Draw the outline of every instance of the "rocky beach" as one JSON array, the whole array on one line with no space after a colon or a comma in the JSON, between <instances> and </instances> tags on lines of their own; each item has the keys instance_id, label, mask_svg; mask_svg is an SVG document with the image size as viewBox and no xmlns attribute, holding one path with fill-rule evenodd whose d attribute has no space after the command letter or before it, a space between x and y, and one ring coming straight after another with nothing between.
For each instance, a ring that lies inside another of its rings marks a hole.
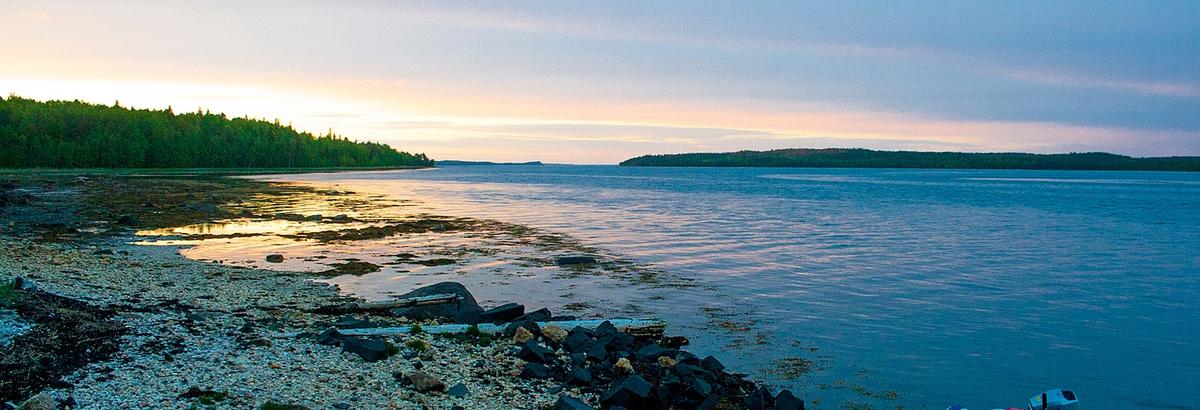
<instances>
[{"instance_id":1,"label":"rocky beach","mask_svg":"<svg viewBox=\"0 0 1200 410\"><path fill-rule=\"evenodd\" d=\"M567 275L616 277L657 287L686 286L686 282L583 245L571 238L495 221L421 214L400 216L373 213L383 205L351 193L209 175L14 174L4 178L0 194L0 372L0 401L10 408L215 408L314 409L705 408L796 409L805 405L788 391L775 391L724 367L719 357L698 357L687 352L687 340L666 331L625 326L616 318L577 318L571 306L525 306L503 302L481 307L471 289L451 279L423 285L410 292L367 301L348 296L327 278L375 272L385 263L431 266L450 264L465 254L490 255L489 243L519 244L528 254L521 262L531 267L551 266ZM466 235L453 246L396 248L391 262L330 255L271 253L252 263L239 264L185 257L186 240L257 238L267 233L301 243L323 244L426 235ZM276 231L185 228L217 222L250 223ZM375 309L371 302L423 301ZM148 236L184 242L150 246ZM447 303L426 304L431 296Z\"/></svg>"}]
</instances>

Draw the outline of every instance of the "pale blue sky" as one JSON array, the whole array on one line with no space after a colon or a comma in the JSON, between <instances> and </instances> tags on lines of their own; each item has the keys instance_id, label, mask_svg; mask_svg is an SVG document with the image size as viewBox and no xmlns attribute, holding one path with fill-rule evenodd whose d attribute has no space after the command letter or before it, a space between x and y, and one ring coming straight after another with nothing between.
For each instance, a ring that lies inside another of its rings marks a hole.
<instances>
[{"instance_id":1,"label":"pale blue sky","mask_svg":"<svg viewBox=\"0 0 1200 410\"><path fill-rule=\"evenodd\" d=\"M0 66L0 90L38 98L76 98L141 106L203 107L232 114L284 119L309 130L331 129L355 138L378 140L435 157L601 163L644 153L833 146L905 149L1063 151L1100 150L1139 155L1200 155L1200 2L722 2L479 2L450 4L386 1L331 2L13 1L0 4L0 51L9 61Z\"/></svg>"}]
</instances>

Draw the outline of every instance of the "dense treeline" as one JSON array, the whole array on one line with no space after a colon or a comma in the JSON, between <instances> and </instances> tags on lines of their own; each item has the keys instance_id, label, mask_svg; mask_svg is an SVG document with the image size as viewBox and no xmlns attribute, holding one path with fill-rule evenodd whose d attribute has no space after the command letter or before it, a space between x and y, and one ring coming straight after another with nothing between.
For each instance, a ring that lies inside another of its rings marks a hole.
<instances>
[{"instance_id":1,"label":"dense treeline","mask_svg":"<svg viewBox=\"0 0 1200 410\"><path fill-rule=\"evenodd\" d=\"M725 153L702 153L641 156L624 161L619 165L626 166L730 167L819 167L874 168L945 168L968 169L1030 169L1053 170L1145 170L1200 171L1200 157L1175 157L1137 158L1107 153L1080 153L1058 154L929 152L901 151L879 151L864 149L781 149L768 151L744 151Z\"/></svg>"},{"instance_id":2,"label":"dense treeline","mask_svg":"<svg viewBox=\"0 0 1200 410\"><path fill-rule=\"evenodd\" d=\"M243 118L228 118L224 115L205 112L177 114L170 110L148 110L91 104L77 101L54 101L43 102L12 96L0 99L0 168L43 167L66 168L256 168L323 167L384 167L433 165L425 155L399 152L384 144L355 142L331 133L319 136L267 121Z\"/></svg>"}]
</instances>

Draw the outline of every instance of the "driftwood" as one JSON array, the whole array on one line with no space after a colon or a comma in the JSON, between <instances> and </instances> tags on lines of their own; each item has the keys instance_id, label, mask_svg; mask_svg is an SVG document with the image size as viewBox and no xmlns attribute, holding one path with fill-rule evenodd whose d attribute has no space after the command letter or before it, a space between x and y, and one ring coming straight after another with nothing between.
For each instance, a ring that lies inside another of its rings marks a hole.
<instances>
[{"instance_id":1,"label":"driftwood","mask_svg":"<svg viewBox=\"0 0 1200 410\"><path fill-rule=\"evenodd\" d=\"M460 301L461 297L455 294L437 294L433 295L399 299L369 302L362 302L323 306L313 310L315 313L332 313L337 314L384 310L406 307L441 304L454 303Z\"/></svg>"},{"instance_id":2,"label":"driftwood","mask_svg":"<svg viewBox=\"0 0 1200 410\"><path fill-rule=\"evenodd\" d=\"M537 322L539 327L554 325L569 330L577 326L590 329L594 329L605 321L611 322L617 330L637 336L658 336L663 334L667 325L664 321L657 319L597 319L593 320L581 320ZM413 326L398 326L394 327L343 329L338 329L339 334L349 336L379 336L402 335L411 333ZM455 334L464 333L472 326L463 324L446 324L442 325L421 326L422 332L433 334ZM502 333L508 324L486 324L477 324L479 332L495 334Z\"/></svg>"}]
</instances>

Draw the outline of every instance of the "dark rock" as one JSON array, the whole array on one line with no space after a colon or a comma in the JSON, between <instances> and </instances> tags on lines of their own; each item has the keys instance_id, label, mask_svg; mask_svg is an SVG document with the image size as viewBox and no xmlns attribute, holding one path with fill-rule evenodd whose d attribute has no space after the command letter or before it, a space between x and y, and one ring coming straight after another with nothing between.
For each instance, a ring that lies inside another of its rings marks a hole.
<instances>
[{"instance_id":1,"label":"dark rock","mask_svg":"<svg viewBox=\"0 0 1200 410\"><path fill-rule=\"evenodd\" d=\"M548 320L553 321L572 321L577 320L577 317L573 315L562 315L558 316L553 316Z\"/></svg>"},{"instance_id":2,"label":"dark rock","mask_svg":"<svg viewBox=\"0 0 1200 410\"><path fill-rule=\"evenodd\" d=\"M636 338L630 334L624 333L618 333L612 336L611 340L607 344L610 351L615 350L633 350L633 348L636 344Z\"/></svg>"},{"instance_id":3,"label":"dark rock","mask_svg":"<svg viewBox=\"0 0 1200 410\"><path fill-rule=\"evenodd\" d=\"M412 374L408 375L407 379L414 390L424 393L435 391L443 391L446 387L443 381L427 374L422 371L417 371Z\"/></svg>"},{"instance_id":4,"label":"dark rock","mask_svg":"<svg viewBox=\"0 0 1200 410\"><path fill-rule=\"evenodd\" d=\"M635 355L637 360L645 362L650 362L657 361L658 357L668 355L668 349L656 344L648 344L638 349Z\"/></svg>"},{"instance_id":5,"label":"dark rock","mask_svg":"<svg viewBox=\"0 0 1200 410\"><path fill-rule=\"evenodd\" d=\"M30 279L18 276L19 277L14 278L11 286L14 289L29 291L35 291L39 288L36 282Z\"/></svg>"},{"instance_id":6,"label":"dark rock","mask_svg":"<svg viewBox=\"0 0 1200 410\"><path fill-rule=\"evenodd\" d=\"M711 373L701 367L681 363L677 363L671 370L682 378L695 377L704 377L709 378L711 377Z\"/></svg>"},{"instance_id":7,"label":"dark rock","mask_svg":"<svg viewBox=\"0 0 1200 410\"><path fill-rule=\"evenodd\" d=\"M652 387L649 382L637 375L631 375L614 383L611 388L601 396L601 402L609 406L623 406L627 407L641 402L650 396Z\"/></svg>"},{"instance_id":8,"label":"dark rock","mask_svg":"<svg viewBox=\"0 0 1200 410\"><path fill-rule=\"evenodd\" d=\"M694 392L702 397L706 397L712 393L712 388L710 384L705 381L701 378L693 378L690 383L688 387Z\"/></svg>"},{"instance_id":9,"label":"dark rock","mask_svg":"<svg viewBox=\"0 0 1200 410\"><path fill-rule=\"evenodd\" d=\"M522 369L519 377L526 378L545 379L550 377L550 371L548 367L539 363L527 363Z\"/></svg>"},{"instance_id":10,"label":"dark rock","mask_svg":"<svg viewBox=\"0 0 1200 410\"><path fill-rule=\"evenodd\" d=\"M319 333L316 337L316 344L335 346L341 344L343 336L334 328L329 328Z\"/></svg>"},{"instance_id":11,"label":"dark rock","mask_svg":"<svg viewBox=\"0 0 1200 410\"><path fill-rule=\"evenodd\" d=\"M94 255L113 255L114 253L112 250L108 249L98 249L93 252Z\"/></svg>"},{"instance_id":12,"label":"dark rock","mask_svg":"<svg viewBox=\"0 0 1200 410\"><path fill-rule=\"evenodd\" d=\"M330 405L332 406L332 407L339 410L347 410L352 408L352 405L348 403L342 402L337 402Z\"/></svg>"},{"instance_id":13,"label":"dark rock","mask_svg":"<svg viewBox=\"0 0 1200 410\"><path fill-rule=\"evenodd\" d=\"M593 408L580 400L566 395L561 395L554 405L552 410L593 410Z\"/></svg>"},{"instance_id":14,"label":"dark rock","mask_svg":"<svg viewBox=\"0 0 1200 410\"><path fill-rule=\"evenodd\" d=\"M661 339L660 344L666 347L678 349L679 348L688 345L690 342L686 337L682 336L668 336Z\"/></svg>"},{"instance_id":15,"label":"dark rock","mask_svg":"<svg viewBox=\"0 0 1200 410\"><path fill-rule=\"evenodd\" d=\"M608 354L607 346L603 343L595 343L587 350L586 354L588 358L594 360L598 361L602 361L607 358Z\"/></svg>"},{"instance_id":16,"label":"dark rock","mask_svg":"<svg viewBox=\"0 0 1200 410\"><path fill-rule=\"evenodd\" d=\"M774 408L777 410L804 410L805 408L804 401L796 397L788 390L782 390L775 398L775 404Z\"/></svg>"},{"instance_id":17,"label":"dark rock","mask_svg":"<svg viewBox=\"0 0 1200 410\"><path fill-rule=\"evenodd\" d=\"M746 398L746 408L750 410L768 410L773 408L773 400L768 390L764 387L760 387L757 389L750 393Z\"/></svg>"},{"instance_id":18,"label":"dark rock","mask_svg":"<svg viewBox=\"0 0 1200 410\"><path fill-rule=\"evenodd\" d=\"M698 407L697 405L697 410L710 410L715 408L720 401L720 396L716 395L711 395L706 398Z\"/></svg>"},{"instance_id":19,"label":"dark rock","mask_svg":"<svg viewBox=\"0 0 1200 410\"><path fill-rule=\"evenodd\" d=\"M371 362L377 361L385 359L390 355L386 344L383 340L366 338L347 337L342 339L342 347L343 351L359 355L364 361Z\"/></svg>"},{"instance_id":20,"label":"dark rock","mask_svg":"<svg viewBox=\"0 0 1200 410\"><path fill-rule=\"evenodd\" d=\"M619 331L615 327L610 321L605 321L598 325L593 332L592 336L598 339L605 337L614 337Z\"/></svg>"},{"instance_id":21,"label":"dark rock","mask_svg":"<svg viewBox=\"0 0 1200 410\"><path fill-rule=\"evenodd\" d=\"M567 383L574 385L587 386L591 384L593 379L591 372L583 367L575 366L568 372Z\"/></svg>"},{"instance_id":22,"label":"dark rock","mask_svg":"<svg viewBox=\"0 0 1200 410\"><path fill-rule=\"evenodd\" d=\"M579 351L574 353L568 353L567 357L568 357L571 365L576 366L581 366L585 363L587 355Z\"/></svg>"},{"instance_id":23,"label":"dark rock","mask_svg":"<svg viewBox=\"0 0 1200 410\"><path fill-rule=\"evenodd\" d=\"M271 254L266 256L265 260L268 262L273 263L280 263L284 261L284 256L280 254Z\"/></svg>"},{"instance_id":24,"label":"dark rock","mask_svg":"<svg viewBox=\"0 0 1200 410\"><path fill-rule=\"evenodd\" d=\"M469 291L462 284L455 282L442 282L433 285L422 287L397 297L400 298L408 298L441 294L456 294L462 298L457 303L411 307L407 308L393 309L392 314L416 320L449 319L456 323L473 324L478 322L479 314L483 311Z\"/></svg>"},{"instance_id":25,"label":"dark rock","mask_svg":"<svg viewBox=\"0 0 1200 410\"><path fill-rule=\"evenodd\" d=\"M567 336L563 343L564 349L569 352L585 352L591 345L594 339L582 332L574 331Z\"/></svg>"},{"instance_id":26,"label":"dark rock","mask_svg":"<svg viewBox=\"0 0 1200 410\"><path fill-rule=\"evenodd\" d=\"M121 225L134 225L138 223L138 218L134 215L123 215L117 219L117 223Z\"/></svg>"},{"instance_id":27,"label":"dark rock","mask_svg":"<svg viewBox=\"0 0 1200 410\"><path fill-rule=\"evenodd\" d=\"M361 319L348 315L339 318L334 322L333 326L342 329L352 329L372 327L372 323L366 320Z\"/></svg>"},{"instance_id":28,"label":"dark rock","mask_svg":"<svg viewBox=\"0 0 1200 410\"><path fill-rule=\"evenodd\" d=\"M515 303L509 303L483 311L479 316L479 322L484 323L492 323L507 322L523 315L525 310L525 306Z\"/></svg>"},{"instance_id":29,"label":"dark rock","mask_svg":"<svg viewBox=\"0 0 1200 410\"><path fill-rule=\"evenodd\" d=\"M525 343L518 354L518 358L529 362L544 363L553 357L553 351L531 340Z\"/></svg>"},{"instance_id":30,"label":"dark rock","mask_svg":"<svg viewBox=\"0 0 1200 410\"><path fill-rule=\"evenodd\" d=\"M524 321L515 321L511 322L505 327L504 334L505 337L512 337L516 332L516 328L523 328L535 335L541 334L540 326L538 326L536 322L526 320Z\"/></svg>"},{"instance_id":31,"label":"dark rock","mask_svg":"<svg viewBox=\"0 0 1200 410\"><path fill-rule=\"evenodd\" d=\"M559 266L574 266L595 264L597 261L594 257L583 255L578 255L574 256L565 256L556 258L555 263Z\"/></svg>"},{"instance_id":32,"label":"dark rock","mask_svg":"<svg viewBox=\"0 0 1200 410\"><path fill-rule=\"evenodd\" d=\"M704 369L714 373L725 369L725 366L717 359L712 355L706 357L701 361L701 365Z\"/></svg>"},{"instance_id":33,"label":"dark rock","mask_svg":"<svg viewBox=\"0 0 1200 410\"><path fill-rule=\"evenodd\" d=\"M526 321L526 320L538 322L543 322L550 321L553 317L550 310L547 308L543 308L530 312L513 319L513 321Z\"/></svg>"},{"instance_id":34,"label":"dark rock","mask_svg":"<svg viewBox=\"0 0 1200 410\"><path fill-rule=\"evenodd\" d=\"M454 397L463 397L468 396L470 392L466 385L462 383L459 383L447 389L447 395Z\"/></svg>"}]
</instances>

